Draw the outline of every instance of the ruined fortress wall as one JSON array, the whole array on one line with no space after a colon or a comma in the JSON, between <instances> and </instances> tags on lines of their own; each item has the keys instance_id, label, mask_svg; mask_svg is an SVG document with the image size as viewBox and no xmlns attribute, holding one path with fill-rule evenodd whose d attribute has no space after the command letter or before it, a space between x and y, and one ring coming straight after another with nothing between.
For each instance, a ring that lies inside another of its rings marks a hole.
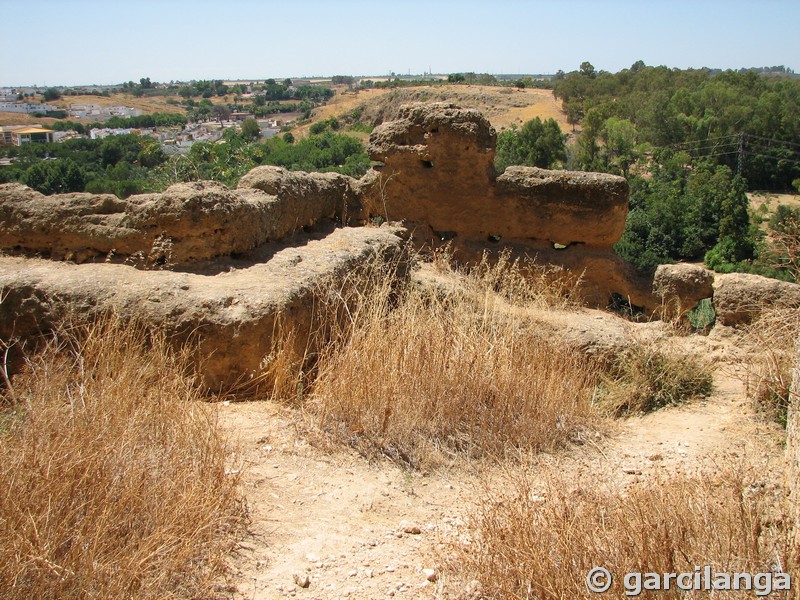
<instances>
[{"instance_id":1,"label":"ruined fortress wall","mask_svg":"<svg viewBox=\"0 0 800 600\"><path fill-rule=\"evenodd\" d=\"M346 279L379 256L388 261L402 262L405 244L400 227L385 226L380 228L340 228L319 240L307 240L302 246L277 249L266 261L236 262L237 268L214 273L139 270L123 264L90 263L77 265L66 262L22 257L0 257L0 340L30 340L49 330L65 317L93 318L110 310L125 319L136 319L165 331L177 347L187 343L193 348L199 375L209 389L227 391L244 384L253 392L260 386L268 388L269 357L278 342L290 342L289 354L300 362L314 340L315 326L314 315L319 314L318 296L325 293L327 283L340 293Z\"/></svg>"},{"instance_id":2,"label":"ruined fortress wall","mask_svg":"<svg viewBox=\"0 0 800 600\"><path fill-rule=\"evenodd\" d=\"M462 260L478 261L484 253L510 249L515 256L528 256L541 263L561 266L582 277L584 299L592 305L606 307L613 293L652 312L660 302L651 292L651 278L642 277L616 255L611 247L623 234L628 208L629 186L624 178L607 174L548 170L528 167L510 167L498 177L494 169L496 133L480 112L444 103L408 105L402 108L398 119L377 127L370 138L369 152L372 159L382 163L365 203L375 212L389 219L404 220L419 244L448 241Z\"/></svg>"},{"instance_id":3,"label":"ruined fortress wall","mask_svg":"<svg viewBox=\"0 0 800 600\"><path fill-rule=\"evenodd\" d=\"M347 201L353 179L337 174L290 173L280 167L260 167L245 176L235 191L220 183L207 181L175 184L162 193L137 195L124 200L108 194L97 195L82 193L45 196L20 184L0 184L0 249L69 260L78 263L110 257L150 256L151 260L177 265L247 252L269 241L281 239L296 230L339 215Z\"/></svg>"},{"instance_id":4,"label":"ruined fortress wall","mask_svg":"<svg viewBox=\"0 0 800 600\"><path fill-rule=\"evenodd\" d=\"M564 245L582 244L598 248L610 248L623 234L628 207L628 186L625 178L599 173L556 171L525 167L511 167L496 178L493 165L497 134L480 112L442 103L412 105L402 108L399 119L379 126L370 137L369 151L371 158L384 164L380 169L383 199L388 219L402 219L428 225L433 231L472 240L513 239Z\"/></svg>"}]
</instances>

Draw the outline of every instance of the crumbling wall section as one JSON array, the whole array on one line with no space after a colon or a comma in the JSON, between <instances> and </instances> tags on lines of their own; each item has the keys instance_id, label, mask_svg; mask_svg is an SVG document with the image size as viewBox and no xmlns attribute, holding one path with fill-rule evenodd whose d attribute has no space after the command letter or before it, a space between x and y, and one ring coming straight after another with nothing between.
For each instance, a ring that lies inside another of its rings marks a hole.
<instances>
[{"instance_id":1,"label":"crumbling wall section","mask_svg":"<svg viewBox=\"0 0 800 600\"><path fill-rule=\"evenodd\" d=\"M401 109L398 119L377 127L370 138L369 151L371 158L382 163L364 195L366 208L387 219L405 221L418 244L450 243L462 260L477 261L486 252L511 250L515 256L528 256L542 263L562 266L582 277L585 301L597 306L606 306L614 294L652 312L660 302L651 292L651 279L641 276L615 254L612 247L623 234L628 208L629 186L624 178L607 174L548 170L526 167L511 167L498 177L493 167L497 134L480 112L445 103L407 105Z\"/></svg>"},{"instance_id":2,"label":"crumbling wall section","mask_svg":"<svg viewBox=\"0 0 800 600\"><path fill-rule=\"evenodd\" d=\"M113 195L80 193L46 196L19 184L0 184L0 248L8 252L37 255L80 263L107 259L117 260L135 256L148 257L151 262L179 265L247 252L269 241L281 239L297 230L325 220L340 219L353 195L351 178L336 174L291 173L278 167L259 167L243 178L238 189L232 190L220 183L208 181L175 184L162 193L137 195L121 201Z\"/></svg>"},{"instance_id":3,"label":"crumbling wall section","mask_svg":"<svg viewBox=\"0 0 800 600\"><path fill-rule=\"evenodd\" d=\"M314 342L316 303L328 284L338 292L357 270L376 260L399 265L396 274L404 274L405 242L402 228L387 226L379 228L339 228L320 240L311 240L301 246L277 249L266 262L238 263L236 269L212 274L166 271L143 271L119 264L84 264L20 257L0 257L0 340L33 340L59 323L63 317L92 319L110 310L127 319L136 319L166 332L177 347L187 343L194 349L199 375L209 389L227 391L243 385L252 391L269 386L269 355L283 343L292 344L286 351L300 361Z\"/></svg>"}]
</instances>

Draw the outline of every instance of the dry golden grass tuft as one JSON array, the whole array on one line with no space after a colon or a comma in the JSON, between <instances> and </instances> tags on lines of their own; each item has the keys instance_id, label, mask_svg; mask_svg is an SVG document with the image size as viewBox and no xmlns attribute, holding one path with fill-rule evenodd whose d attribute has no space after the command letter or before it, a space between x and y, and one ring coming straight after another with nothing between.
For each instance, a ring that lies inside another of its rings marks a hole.
<instances>
[{"instance_id":1,"label":"dry golden grass tuft","mask_svg":"<svg viewBox=\"0 0 800 600\"><path fill-rule=\"evenodd\" d=\"M744 346L756 350L748 353L745 373L746 377L747 394L767 417L777 421L785 426L792 382L792 368L796 341L800 338L800 311L796 308L772 308L762 312L756 320L744 328Z\"/></svg>"},{"instance_id":2,"label":"dry golden grass tuft","mask_svg":"<svg viewBox=\"0 0 800 600\"><path fill-rule=\"evenodd\" d=\"M542 277L541 285L522 275L519 265L504 259L460 274L460 285L449 288L411 284L399 291L379 268L375 271L373 285L357 287L365 292L353 302L350 297L346 314L347 331L320 356L313 394L307 406L316 424L335 439L352 445L368 455L381 453L402 464L418 468L434 467L462 458L503 458L562 445L599 425L591 400L597 369L587 358L537 333L521 307L549 301L541 295L552 293L552 279ZM447 269L445 260L439 268Z\"/></svg>"},{"instance_id":3,"label":"dry golden grass tuft","mask_svg":"<svg viewBox=\"0 0 800 600\"><path fill-rule=\"evenodd\" d=\"M143 326L110 316L95 324L61 331L13 380L14 390L7 390L0 428L0 479L5 483L0 499L0 587L7 598L159 598L198 597L212 593L212 581L225 572L223 560L246 516L236 476L226 474L227 447L214 418L188 375L188 353L171 352L163 334L148 333Z\"/></svg>"},{"instance_id":4,"label":"dry golden grass tuft","mask_svg":"<svg viewBox=\"0 0 800 600\"><path fill-rule=\"evenodd\" d=\"M468 526L470 534L461 540L450 559L450 567L459 579L477 581L481 598L554 600L599 597L586 588L587 574L595 567L606 567L615 577L612 587L603 597L627 598L624 573L695 573L695 566L712 566L715 573L747 572L753 574L785 571L788 546L782 520L782 496L774 488L761 486L759 471L730 459L717 470L695 475L666 475L648 485L625 492L603 488L603 483L582 481L573 488L561 475L552 476L539 485L533 483L530 471L518 473L498 492L495 485ZM674 598L693 597L677 589L674 580L671 591L643 592L642 597ZM752 593L726 593L724 597L751 598Z\"/></svg>"}]
</instances>

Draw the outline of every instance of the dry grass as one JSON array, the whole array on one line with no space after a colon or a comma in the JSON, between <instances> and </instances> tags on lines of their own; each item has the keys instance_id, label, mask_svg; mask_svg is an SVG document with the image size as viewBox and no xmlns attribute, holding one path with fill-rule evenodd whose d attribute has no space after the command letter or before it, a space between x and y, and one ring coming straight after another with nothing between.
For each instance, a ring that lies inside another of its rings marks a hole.
<instances>
[{"instance_id":1,"label":"dry grass","mask_svg":"<svg viewBox=\"0 0 800 600\"><path fill-rule=\"evenodd\" d=\"M225 475L226 446L214 419L187 373L187 354L171 352L163 335L147 333L143 327L110 316L98 324L61 333L13 379L14 390L7 395L0 439L0 479L5 483L0 499L0 586L6 598L168 598L209 596L213 580L224 571L223 559L230 546L230 534L243 524L244 511L235 476Z\"/></svg>"},{"instance_id":2,"label":"dry grass","mask_svg":"<svg viewBox=\"0 0 800 600\"><path fill-rule=\"evenodd\" d=\"M663 348L647 342L637 342L631 344L622 354L611 358L609 367L603 374L597 397L598 404L615 416L649 412L667 406L680 404L691 399L710 395L712 387L712 375L708 365L701 357L685 353L675 348Z\"/></svg>"},{"instance_id":3,"label":"dry grass","mask_svg":"<svg viewBox=\"0 0 800 600\"><path fill-rule=\"evenodd\" d=\"M54 104L66 110L73 104L94 104L100 106L125 106L142 110L144 114L159 113L185 113L184 107L179 105L167 104L169 98L183 100L178 96L167 96L139 97L126 93L120 93L108 96L82 95L64 96Z\"/></svg>"},{"instance_id":4,"label":"dry grass","mask_svg":"<svg viewBox=\"0 0 800 600\"><path fill-rule=\"evenodd\" d=\"M762 312L757 319L745 327L743 341L745 347L753 349L748 355L745 374L745 381L748 395L765 415L785 426L792 382L792 368L794 356L794 345L800 337L800 311L796 308L772 308Z\"/></svg>"},{"instance_id":5,"label":"dry grass","mask_svg":"<svg viewBox=\"0 0 800 600\"><path fill-rule=\"evenodd\" d=\"M567 599L599 597L586 588L586 576L593 567L606 567L615 577L612 589L601 597L626 598L625 573L693 573L696 566L711 565L714 572L739 572L760 573L785 570L787 548L783 522L775 516L782 514L781 498L774 487L761 487L758 470L729 462L717 470L695 476L678 475L664 476L650 484L626 493L616 490L601 491L603 483L585 481L573 488L560 476L548 479L542 485L533 485L529 474L522 473L507 482L508 487L495 486L470 524L471 534L456 548L451 564L460 579L478 580L481 598L516 599ZM709 597L705 591L693 596L675 589L674 581L672 591L644 592L641 597L666 598ZM727 597L752 597L752 593L723 594Z\"/></svg>"},{"instance_id":6,"label":"dry grass","mask_svg":"<svg viewBox=\"0 0 800 600\"><path fill-rule=\"evenodd\" d=\"M551 290L552 280L542 278L540 286L522 275L519 266L503 260L493 265L485 263L470 273L460 273L460 285L450 288L413 284L399 294L379 272L358 302L348 302L348 332L320 358L318 377L308 407L317 425L338 440L354 445L367 455L381 453L402 464L418 467L432 467L464 457L510 457L529 451L557 447L581 436L584 429L597 425L591 401L596 369L586 358L538 334L520 308L538 302L546 302L536 290Z\"/></svg>"}]
</instances>

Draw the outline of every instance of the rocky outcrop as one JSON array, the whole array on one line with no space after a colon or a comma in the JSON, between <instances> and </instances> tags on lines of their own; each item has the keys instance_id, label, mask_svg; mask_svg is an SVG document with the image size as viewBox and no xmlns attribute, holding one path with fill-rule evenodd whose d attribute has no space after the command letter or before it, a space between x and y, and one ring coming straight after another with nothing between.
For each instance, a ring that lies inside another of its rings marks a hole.
<instances>
[{"instance_id":1,"label":"rocky outcrop","mask_svg":"<svg viewBox=\"0 0 800 600\"><path fill-rule=\"evenodd\" d=\"M734 273L730 274L717 274L714 279L714 289L713 302L716 313L717 319L722 325L735 325L748 323L768 308L800 307L800 285L749 274Z\"/></svg>"},{"instance_id":2,"label":"rocky outcrop","mask_svg":"<svg viewBox=\"0 0 800 600\"><path fill-rule=\"evenodd\" d=\"M350 179L340 175L289 173L277 167L261 167L243 179L240 189L231 190L222 184L208 181L176 184L159 194L143 194L121 200L112 195L72 194L46 196L19 184L0 184L0 248L12 252L33 254L80 263L91 260L120 259L137 256L151 264L182 264L247 252L269 241L280 239L299 229L343 214L351 187Z\"/></svg>"},{"instance_id":3,"label":"rocky outcrop","mask_svg":"<svg viewBox=\"0 0 800 600\"><path fill-rule=\"evenodd\" d=\"M669 319L680 318L697 306L700 301L712 297L714 276L713 272L698 265L684 264L673 264L669 265L660 265L656 270L653 281L653 293L660 298L662 303L662 316Z\"/></svg>"},{"instance_id":4,"label":"rocky outcrop","mask_svg":"<svg viewBox=\"0 0 800 600\"><path fill-rule=\"evenodd\" d=\"M65 315L92 317L112 309L124 318L138 319L167 332L177 347L188 342L194 348L199 373L208 387L215 390L228 390L245 384L251 392L269 386L270 356L279 341L291 344L289 355L301 359L314 341L311 336L316 329L314 315L320 313L320 295L328 281L340 292L344 281L351 279L353 273L379 255L389 261L402 261L402 228L385 226L380 228L342 228L319 240L311 240L304 245L265 252L266 260L234 262L226 271L215 274L139 270L120 264L76 264L18 257L0 257L0 339L31 339L48 330Z\"/></svg>"}]
</instances>

